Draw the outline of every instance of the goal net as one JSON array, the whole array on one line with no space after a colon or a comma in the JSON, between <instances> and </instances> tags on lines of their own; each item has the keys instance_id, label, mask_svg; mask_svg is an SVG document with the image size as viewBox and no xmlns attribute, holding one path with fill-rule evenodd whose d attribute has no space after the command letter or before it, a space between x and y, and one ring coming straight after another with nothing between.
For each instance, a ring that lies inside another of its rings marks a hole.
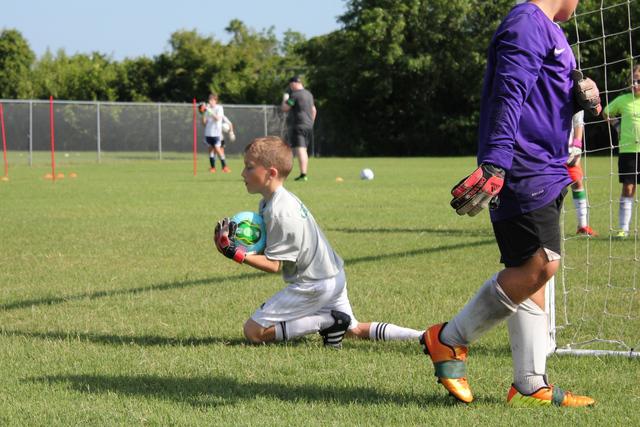
<instances>
[{"instance_id":1,"label":"goal net","mask_svg":"<svg viewBox=\"0 0 640 427\"><path fill-rule=\"evenodd\" d=\"M626 238L620 236L619 212L622 185L619 181L618 154L620 147L620 116L615 121L592 117L585 117L583 144L584 151L580 162L584 173L583 185L586 191L589 225L600 234L596 238L577 234L578 219L570 188L565 201L562 217L563 255L562 267L548 288L548 300L550 317L551 351L581 355L623 355L640 358L640 246L638 193L633 196L629 232ZM564 27L574 51L578 65L585 75L595 80L600 88L603 107L620 96L633 93L632 69L640 60L640 0L582 0L573 18ZM631 114L622 114L622 120L640 120L640 108ZM640 147L640 135L635 135L635 143Z\"/></svg>"}]
</instances>

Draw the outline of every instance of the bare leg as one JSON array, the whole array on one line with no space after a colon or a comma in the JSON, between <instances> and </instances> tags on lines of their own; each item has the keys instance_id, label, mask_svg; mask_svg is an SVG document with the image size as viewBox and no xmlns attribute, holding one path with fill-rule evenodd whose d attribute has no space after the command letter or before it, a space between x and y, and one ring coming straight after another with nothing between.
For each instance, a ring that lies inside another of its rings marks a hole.
<instances>
[{"instance_id":1,"label":"bare leg","mask_svg":"<svg viewBox=\"0 0 640 427\"><path fill-rule=\"evenodd\" d=\"M295 153L298 158L300 167L300 172L305 175L307 174L308 164L308 157L307 148L305 147L296 147L295 149Z\"/></svg>"},{"instance_id":2,"label":"bare leg","mask_svg":"<svg viewBox=\"0 0 640 427\"><path fill-rule=\"evenodd\" d=\"M514 304L519 304L528 298L540 298L536 295L541 291L542 295L542 305L535 301L541 308L544 308L544 286L555 273L559 266L559 261L548 261L547 256L543 249L539 249L526 263L519 267L507 268L500 272L498 276L498 282L506 294Z\"/></svg>"},{"instance_id":3,"label":"bare leg","mask_svg":"<svg viewBox=\"0 0 640 427\"><path fill-rule=\"evenodd\" d=\"M372 323L359 323L357 327L352 329L348 329L346 336L350 338L354 338L369 339L369 331L371 324Z\"/></svg>"},{"instance_id":4,"label":"bare leg","mask_svg":"<svg viewBox=\"0 0 640 427\"><path fill-rule=\"evenodd\" d=\"M622 188L621 196L624 197L635 197L636 189L636 184L632 183L623 183Z\"/></svg>"},{"instance_id":5,"label":"bare leg","mask_svg":"<svg viewBox=\"0 0 640 427\"><path fill-rule=\"evenodd\" d=\"M266 328L263 327L253 320L250 319L245 322L244 327L244 335L251 343L258 344L275 341L275 327L273 326Z\"/></svg>"}]
</instances>

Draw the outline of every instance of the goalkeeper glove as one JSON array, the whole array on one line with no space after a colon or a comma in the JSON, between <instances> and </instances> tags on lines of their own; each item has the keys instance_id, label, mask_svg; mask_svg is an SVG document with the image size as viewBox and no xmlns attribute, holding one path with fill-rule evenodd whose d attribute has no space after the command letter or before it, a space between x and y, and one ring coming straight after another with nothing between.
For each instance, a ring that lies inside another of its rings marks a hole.
<instances>
[{"instance_id":1,"label":"goalkeeper glove","mask_svg":"<svg viewBox=\"0 0 640 427\"><path fill-rule=\"evenodd\" d=\"M490 164L481 164L473 173L460 181L451 191L453 198L450 204L456 211L460 215L464 215L475 216L483 209L489 206L490 203L497 204L497 196L504 184L504 179L505 173L503 169Z\"/></svg>"},{"instance_id":2,"label":"goalkeeper glove","mask_svg":"<svg viewBox=\"0 0 640 427\"><path fill-rule=\"evenodd\" d=\"M229 220L229 218L224 218L217 223L214 234L214 242L218 251L226 257L235 261L241 264L244 262L246 255L246 250L243 246L236 245L233 239L236 233L237 225L235 222Z\"/></svg>"},{"instance_id":3,"label":"goalkeeper glove","mask_svg":"<svg viewBox=\"0 0 640 427\"><path fill-rule=\"evenodd\" d=\"M598 116L602 110L601 101L599 94L599 90L595 82L589 78L585 78L580 70L573 70L571 73L572 80L574 81L574 94L577 102L580 107L589 111L593 116Z\"/></svg>"},{"instance_id":4,"label":"goalkeeper glove","mask_svg":"<svg viewBox=\"0 0 640 427\"><path fill-rule=\"evenodd\" d=\"M285 92L282 97L282 103L287 103L288 99L289 101L290 95L290 94L286 92Z\"/></svg>"}]
</instances>

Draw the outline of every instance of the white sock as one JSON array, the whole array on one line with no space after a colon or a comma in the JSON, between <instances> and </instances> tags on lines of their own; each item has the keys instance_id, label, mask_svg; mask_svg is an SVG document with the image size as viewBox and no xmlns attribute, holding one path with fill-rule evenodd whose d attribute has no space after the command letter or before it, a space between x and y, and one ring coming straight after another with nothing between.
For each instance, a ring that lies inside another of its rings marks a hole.
<instances>
[{"instance_id":1,"label":"white sock","mask_svg":"<svg viewBox=\"0 0 640 427\"><path fill-rule=\"evenodd\" d=\"M577 219L578 223L578 227L585 227L588 225L586 192L583 190L579 191L573 191L573 201L576 211Z\"/></svg>"},{"instance_id":2,"label":"white sock","mask_svg":"<svg viewBox=\"0 0 640 427\"><path fill-rule=\"evenodd\" d=\"M515 315L511 316L508 320L508 328L511 346L514 375L514 385L519 392L525 394L530 394L547 385L545 374L546 370L546 359L549 347L548 320L548 315L531 300L527 299L519 305Z\"/></svg>"},{"instance_id":3,"label":"white sock","mask_svg":"<svg viewBox=\"0 0 640 427\"><path fill-rule=\"evenodd\" d=\"M325 314L305 317L291 321L284 322L280 322L275 325L275 341L287 341L306 335L314 333L327 328L333 325L334 319L329 312Z\"/></svg>"},{"instance_id":4,"label":"white sock","mask_svg":"<svg viewBox=\"0 0 640 427\"><path fill-rule=\"evenodd\" d=\"M621 197L620 199L619 218L619 222L621 230L628 232L629 230L629 225L631 220L633 203L633 198L629 197Z\"/></svg>"},{"instance_id":5,"label":"white sock","mask_svg":"<svg viewBox=\"0 0 640 427\"><path fill-rule=\"evenodd\" d=\"M372 322L369 331L369 339L376 341L380 340L383 341L389 341L404 340L419 339L423 332L409 328L402 327L392 324L380 322Z\"/></svg>"},{"instance_id":6,"label":"white sock","mask_svg":"<svg viewBox=\"0 0 640 427\"><path fill-rule=\"evenodd\" d=\"M517 309L517 305L512 302L502 289L497 281L497 274L485 282L475 295L455 317L445 326L441 332L441 340L446 344L453 346L466 346L497 324L513 314Z\"/></svg>"}]
</instances>

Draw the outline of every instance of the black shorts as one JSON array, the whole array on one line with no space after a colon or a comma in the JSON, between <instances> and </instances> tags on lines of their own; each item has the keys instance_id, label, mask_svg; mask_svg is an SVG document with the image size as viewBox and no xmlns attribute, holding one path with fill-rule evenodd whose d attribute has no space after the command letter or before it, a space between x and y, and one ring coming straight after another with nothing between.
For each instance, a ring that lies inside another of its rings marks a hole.
<instances>
[{"instance_id":1,"label":"black shorts","mask_svg":"<svg viewBox=\"0 0 640 427\"><path fill-rule=\"evenodd\" d=\"M640 158L640 153L620 153L618 157L618 165L619 181L620 183L635 184L638 182L638 173L640 164L637 159Z\"/></svg>"},{"instance_id":2,"label":"black shorts","mask_svg":"<svg viewBox=\"0 0 640 427\"><path fill-rule=\"evenodd\" d=\"M559 197L547 205L534 211L511 218L493 223L494 232L501 254L501 262L507 267L517 267L523 264L535 254L541 247L561 255L560 213L566 189Z\"/></svg>"},{"instance_id":3,"label":"black shorts","mask_svg":"<svg viewBox=\"0 0 640 427\"><path fill-rule=\"evenodd\" d=\"M313 129L304 129L296 128L290 130L288 139L290 144L292 148L301 147L306 147L310 146L313 138Z\"/></svg>"},{"instance_id":4,"label":"black shorts","mask_svg":"<svg viewBox=\"0 0 640 427\"><path fill-rule=\"evenodd\" d=\"M218 146L224 147L225 146L225 142L219 137L212 137L208 136L204 138L207 144L213 147Z\"/></svg>"}]
</instances>

